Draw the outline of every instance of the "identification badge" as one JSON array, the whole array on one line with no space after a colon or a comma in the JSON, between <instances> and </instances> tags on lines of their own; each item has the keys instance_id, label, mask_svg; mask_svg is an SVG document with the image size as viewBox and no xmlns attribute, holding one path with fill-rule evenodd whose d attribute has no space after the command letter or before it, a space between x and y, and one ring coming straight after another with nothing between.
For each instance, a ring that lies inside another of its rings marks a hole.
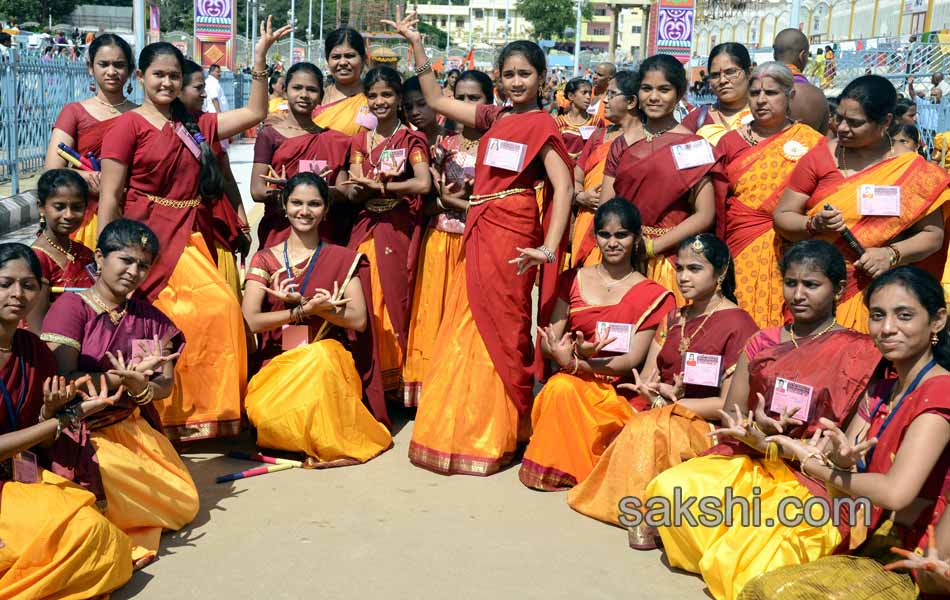
<instances>
[{"instance_id":1,"label":"identification badge","mask_svg":"<svg viewBox=\"0 0 950 600\"><path fill-rule=\"evenodd\" d=\"M361 106L354 120L356 124L370 130L376 129L378 125L378 118L370 112L368 106Z\"/></svg>"},{"instance_id":2,"label":"identification badge","mask_svg":"<svg viewBox=\"0 0 950 600\"><path fill-rule=\"evenodd\" d=\"M771 401L770 410L777 415L783 415L793 408L797 410L791 417L802 421L807 421L810 415L813 387L780 377L776 379Z\"/></svg>"},{"instance_id":3,"label":"identification badge","mask_svg":"<svg viewBox=\"0 0 950 600\"><path fill-rule=\"evenodd\" d=\"M93 281L98 280L98 275L97 268L95 263L90 263L85 266L85 271L89 274Z\"/></svg>"},{"instance_id":4,"label":"identification badge","mask_svg":"<svg viewBox=\"0 0 950 600\"><path fill-rule=\"evenodd\" d=\"M407 151L406 149L387 149L382 152L380 157L379 168L381 172L393 175L401 174L405 166Z\"/></svg>"},{"instance_id":5,"label":"identification badge","mask_svg":"<svg viewBox=\"0 0 950 600\"><path fill-rule=\"evenodd\" d=\"M300 160L298 163L298 172L310 172L319 175L326 169L328 164L326 160Z\"/></svg>"},{"instance_id":6,"label":"identification badge","mask_svg":"<svg viewBox=\"0 0 950 600\"><path fill-rule=\"evenodd\" d=\"M286 351L309 344L309 327L304 325L285 325L282 329L282 351Z\"/></svg>"},{"instance_id":7,"label":"identification badge","mask_svg":"<svg viewBox=\"0 0 950 600\"><path fill-rule=\"evenodd\" d=\"M683 383L688 384L719 388L720 383L720 374L722 358L720 355L710 355L691 352L687 352L684 357L683 378Z\"/></svg>"},{"instance_id":8,"label":"identification badge","mask_svg":"<svg viewBox=\"0 0 950 600\"><path fill-rule=\"evenodd\" d=\"M175 132L182 141L187 149L193 154L195 158L200 160L200 147L192 136L187 130L183 124L179 122L174 128Z\"/></svg>"},{"instance_id":9,"label":"identification badge","mask_svg":"<svg viewBox=\"0 0 950 600\"><path fill-rule=\"evenodd\" d=\"M526 144L497 139L498 138L489 138L487 148L483 161L485 165L516 172L521 172L523 168L527 148Z\"/></svg>"},{"instance_id":10,"label":"identification badge","mask_svg":"<svg viewBox=\"0 0 950 600\"><path fill-rule=\"evenodd\" d=\"M603 348L604 352L621 353L625 354L630 351L630 347L633 330L633 326L627 323L599 322L596 323L596 332L598 338L604 340L614 338L614 341Z\"/></svg>"},{"instance_id":11,"label":"identification badge","mask_svg":"<svg viewBox=\"0 0 950 600\"><path fill-rule=\"evenodd\" d=\"M22 483L37 483L39 480L37 461L36 455L28 451L23 451L13 456L13 480Z\"/></svg>"},{"instance_id":12,"label":"identification badge","mask_svg":"<svg viewBox=\"0 0 950 600\"><path fill-rule=\"evenodd\" d=\"M597 128L595 126L591 126L579 126L579 132L583 140L588 140Z\"/></svg>"},{"instance_id":13,"label":"identification badge","mask_svg":"<svg viewBox=\"0 0 950 600\"><path fill-rule=\"evenodd\" d=\"M586 110L587 114L591 115L595 115L598 111L600 103L603 100L599 100L598 102L590 105Z\"/></svg>"},{"instance_id":14,"label":"identification badge","mask_svg":"<svg viewBox=\"0 0 950 600\"><path fill-rule=\"evenodd\" d=\"M158 348L154 339L132 339L132 363L134 364L142 361L147 356L155 355L159 354L160 347Z\"/></svg>"},{"instance_id":15,"label":"identification badge","mask_svg":"<svg viewBox=\"0 0 950 600\"><path fill-rule=\"evenodd\" d=\"M670 146L677 169L683 170L714 163L715 161L711 145L705 139L682 144Z\"/></svg>"},{"instance_id":16,"label":"identification badge","mask_svg":"<svg viewBox=\"0 0 950 600\"><path fill-rule=\"evenodd\" d=\"M861 216L901 216L901 190L899 186L879 186L866 184L859 186L858 193L859 208Z\"/></svg>"}]
</instances>

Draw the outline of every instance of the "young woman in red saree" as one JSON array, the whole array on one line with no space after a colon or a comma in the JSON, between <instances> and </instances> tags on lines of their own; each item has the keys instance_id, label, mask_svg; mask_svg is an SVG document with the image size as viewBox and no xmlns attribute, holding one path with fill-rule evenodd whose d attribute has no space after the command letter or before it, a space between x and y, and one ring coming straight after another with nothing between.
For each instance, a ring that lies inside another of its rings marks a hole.
<instances>
[{"instance_id":1,"label":"young woman in red saree","mask_svg":"<svg viewBox=\"0 0 950 600\"><path fill-rule=\"evenodd\" d=\"M426 375L409 451L412 464L438 472L489 476L510 462L530 413L536 369L531 332L531 293L537 267L542 266L538 323L547 326L554 304L560 253L565 246L572 191L570 160L551 116L539 110L538 102L546 71L543 51L532 42L512 42L501 52L498 62L501 84L513 106L472 105L443 96L428 63L416 25L418 18L412 13L397 23L389 22L411 44L424 95L431 108L460 124L486 131L479 145L473 194L467 216L463 256L435 345L442 350ZM539 180L547 181L542 221L534 187Z\"/></svg>"},{"instance_id":2,"label":"young woman in red saree","mask_svg":"<svg viewBox=\"0 0 950 600\"><path fill-rule=\"evenodd\" d=\"M607 161L601 195L602 200L620 195L639 208L643 219L647 264L646 275L676 293L674 260L676 248L683 239L711 229L718 220L718 229L722 229L727 184L719 156L706 140L677 123L674 117L674 109L687 88L685 72L680 62L667 55L657 55L644 60L640 68L639 106L646 116L643 138L628 145L623 137L613 142ZM677 297L678 305L684 304L682 297Z\"/></svg>"},{"instance_id":3,"label":"young woman in red saree","mask_svg":"<svg viewBox=\"0 0 950 600\"><path fill-rule=\"evenodd\" d=\"M34 473L24 472L10 460L31 460L28 456L18 454L32 449L42 456L42 447L67 442L77 420L90 416L117 399L85 396L86 402L75 402L76 384L56 376L56 361L46 346L35 334L17 327L42 294L40 265L28 247L21 244L0 244L0 385L4 406L0 411L0 509L0 596L7 598L47 598L58 597L93 598L111 592L127 582L132 574L131 543L127 536L99 513L94 494L45 469L34 466Z\"/></svg>"},{"instance_id":4,"label":"young woman in red saree","mask_svg":"<svg viewBox=\"0 0 950 600\"><path fill-rule=\"evenodd\" d=\"M843 495L866 498L873 504L868 527L853 528L837 550L867 558L836 557L824 559L812 565L785 568L759 577L747 586L742 597L761 598L780 581L791 585L782 594L808 589L807 585L821 584L829 597L872 598L876 591L874 579L864 578L855 581L844 574L870 560L888 561L890 546L925 549L927 528L937 521L944 506L942 497L950 481L950 371L950 341L947 330L947 311L942 287L932 276L913 266L893 269L875 279L867 289L866 299L870 315L869 328L872 339L893 371L872 385L849 423L822 421L823 433L811 442L781 435L766 440L778 442L786 459L797 461L803 474ZM914 598L917 592L905 582L903 595L890 596L897 598ZM807 570L809 578L803 587L798 572Z\"/></svg>"},{"instance_id":5,"label":"young woman in red saree","mask_svg":"<svg viewBox=\"0 0 950 600\"><path fill-rule=\"evenodd\" d=\"M436 115L425 101L416 77L408 81L404 101L410 121L422 131L439 131L433 140L431 133L427 135L434 144L432 175L435 182L424 211L431 215L423 238L416 275L405 364L403 373L404 385L403 401L405 406L417 406L426 374L438 352L436 337L445 313L447 300L457 273L463 248L465 220L480 138L483 132L466 126L459 131L445 131L436 121ZM486 104L492 96L493 84L488 75L478 71L467 71L452 85L457 91L456 99L476 104Z\"/></svg>"},{"instance_id":6,"label":"young woman in red saree","mask_svg":"<svg viewBox=\"0 0 950 600\"><path fill-rule=\"evenodd\" d=\"M368 72L363 81L371 112L378 121L378 127L354 137L350 151L350 171L346 185L351 203L361 208L350 236L348 247L366 256L370 264L372 279L372 312L384 387L388 391L401 389L403 367L409 330L409 318L415 273L422 236L421 220L422 196L430 191L431 184L428 144L424 134L412 130L400 119L402 84L399 73L388 67L377 67Z\"/></svg>"},{"instance_id":7,"label":"young woman in red saree","mask_svg":"<svg viewBox=\"0 0 950 600\"><path fill-rule=\"evenodd\" d=\"M569 81L564 88L564 95L570 103L566 112L555 118L558 129L572 159L576 159L583 149L587 140L596 129L605 126L604 121L589 113L588 110L591 104L592 85L588 80L579 77Z\"/></svg>"},{"instance_id":8,"label":"young woman in red saree","mask_svg":"<svg viewBox=\"0 0 950 600\"><path fill-rule=\"evenodd\" d=\"M369 265L363 255L322 240L318 229L327 209L328 186L319 176L305 171L291 178L286 185L284 205L292 228L288 240L256 253L251 262L244 302L245 316L253 332L263 333L265 341L259 353L266 363L249 382L246 403L248 417L257 429L259 446L306 453L306 465L320 468L364 463L392 446L389 423L373 340L373 331L367 308L371 303Z\"/></svg>"},{"instance_id":9,"label":"young woman in red saree","mask_svg":"<svg viewBox=\"0 0 950 600\"><path fill-rule=\"evenodd\" d=\"M199 495L190 474L167 438L161 432L161 423L154 402L170 396L174 382L175 361L185 341L180 331L163 313L144 300L133 296L159 251L158 240L147 226L124 218L106 225L95 253L99 275L93 287L81 293L66 293L52 306L44 321L42 338L55 354L59 375L74 378L91 375L93 381L100 380L109 392L126 391L119 402L87 421L107 503L105 516L133 539L133 563L140 567L156 559L162 530L180 530L197 515Z\"/></svg>"},{"instance_id":10,"label":"young woman in red saree","mask_svg":"<svg viewBox=\"0 0 950 600\"><path fill-rule=\"evenodd\" d=\"M327 129L314 124L310 116L324 94L322 72L311 63L301 62L293 65L287 72L285 80L289 110L283 118L265 127L259 132L255 143L254 162L251 173L251 194L254 200L264 204L264 214L258 226L257 236L260 248L267 248L285 240L289 234L290 226L282 208L281 184L298 173L306 171L320 174L332 184L346 161L351 138L333 129Z\"/></svg>"},{"instance_id":11,"label":"young woman in red saree","mask_svg":"<svg viewBox=\"0 0 950 600\"><path fill-rule=\"evenodd\" d=\"M717 45L711 50L707 64L708 79L711 90L716 97L716 102L711 106L701 106L691 111L681 122L684 127L709 141L712 145L716 145L724 135L745 125L752 119L749 103L749 78L752 62L747 48L742 43L726 42Z\"/></svg>"},{"instance_id":12,"label":"young woman in red saree","mask_svg":"<svg viewBox=\"0 0 950 600\"><path fill-rule=\"evenodd\" d=\"M251 241L250 230L242 199L232 172L227 152L223 151L219 142L212 145L224 180L223 195L215 200L211 205L210 210L199 211L197 228L212 235L214 240L205 240L214 246L209 248L221 275L229 285L236 297L240 299L243 282L237 267L236 254L241 253L246 257ZM206 96L204 72L201 66L191 60L186 60L182 76L182 88L179 96L187 111L197 120L200 116Z\"/></svg>"},{"instance_id":13,"label":"young woman in red saree","mask_svg":"<svg viewBox=\"0 0 950 600\"><path fill-rule=\"evenodd\" d=\"M325 129L332 129L348 136L353 136L362 131L373 128L373 119L369 110L362 80L362 76L367 60L365 40L359 32L347 25L328 33L325 43L325 57L328 74L333 77L334 83L328 87L320 105L313 112L313 123Z\"/></svg>"},{"instance_id":14,"label":"young woman in red saree","mask_svg":"<svg viewBox=\"0 0 950 600\"><path fill-rule=\"evenodd\" d=\"M222 178L211 146L217 139L230 137L261 121L266 115L266 52L277 39L289 31L289 25L274 32L269 19L261 25L262 33L257 46L249 106L221 113L205 113L196 124L178 99L184 58L174 45L159 42L146 47L140 56L140 75L147 93L142 107L124 114L103 146L102 181L99 211L100 228L121 216L145 222L158 236L163 248L138 292L153 301L190 339L176 370L176 385L172 395L158 404L166 433L173 439L188 440L236 434L240 428L240 404L246 381L246 341L239 303L216 268L208 245L214 234L198 227L212 221L198 216L223 193Z\"/></svg>"},{"instance_id":15,"label":"young woman in red saree","mask_svg":"<svg viewBox=\"0 0 950 600\"><path fill-rule=\"evenodd\" d=\"M42 267L44 291L36 302L27 319L30 330L38 334L41 329L42 321L52 301L62 293L61 289L54 294L51 288L88 288L94 283L93 275L95 266L93 252L81 243L70 239L70 234L81 226L88 196L88 187L84 179L75 171L66 169L52 169L42 175L37 184L38 201L42 230L31 246Z\"/></svg>"},{"instance_id":16,"label":"young woman in red saree","mask_svg":"<svg viewBox=\"0 0 950 600\"><path fill-rule=\"evenodd\" d=\"M761 516L782 524L777 512L781 498L794 497L803 504L814 497L829 498L824 486L793 469L787 461L771 459L762 440L773 433L810 437L821 428L819 418L841 425L853 413L881 359L869 336L839 327L835 320L835 299L844 287L845 263L839 252L829 244L818 240L795 243L784 256L781 267L785 283L785 298L795 319L789 326L764 329L751 337L739 358L722 414L723 428L715 433L732 433L736 416L754 412L756 425L749 446L730 439L698 457L664 471L651 481L644 492L646 498L657 496L669 500L681 492L683 498L711 496L721 500L729 489L734 497L761 498ZM820 524L810 521L793 527L760 525L756 527L690 526L689 521L657 528L671 566L702 575L712 596L718 600L736 598L748 580L764 572L786 565L803 563L831 553L845 539L831 520ZM791 399L778 395L789 388L803 390ZM796 421L796 407L806 406L807 413Z\"/></svg>"},{"instance_id":17,"label":"young woman in red saree","mask_svg":"<svg viewBox=\"0 0 950 600\"><path fill-rule=\"evenodd\" d=\"M618 499L634 497L643 502L646 485L658 474L708 450L712 443L708 435L723 406L739 356L749 337L757 331L754 320L735 303L735 278L728 249L724 242L707 233L682 241L677 256L677 276L680 292L691 303L661 321L640 375L635 374L635 407L639 412L631 418L606 449L588 477L568 493L568 504L578 512L616 526L624 526L619 518ZM656 544L647 528L634 528L630 533L631 546L641 550ZM686 378L685 369L699 365L699 361L717 366L706 370L704 384L696 384L702 371L692 368Z\"/></svg>"},{"instance_id":18,"label":"young woman in red saree","mask_svg":"<svg viewBox=\"0 0 950 600\"><path fill-rule=\"evenodd\" d=\"M817 238L834 242L848 259L848 283L838 307L838 319L841 324L864 332L867 327L867 310L860 295L872 279L894 266L917 263L939 279L944 276L946 263L945 208L950 200L950 175L913 152L896 155L888 132L896 103L896 92L888 79L875 75L867 75L850 82L839 98L836 139L817 145L799 161L774 212L775 231L788 241ZM860 256L840 236L848 228L864 250Z\"/></svg>"},{"instance_id":19,"label":"young woman in red saree","mask_svg":"<svg viewBox=\"0 0 950 600\"><path fill-rule=\"evenodd\" d=\"M638 74L633 71L619 71L609 82L604 100L605 116L610 126L597 128L585 144L573 169L576 211L574 220L571 247L571 262L574 267L595 265L601 258L594 233L593 222L594 212L601 202L601 187L604 180L606 162L613 141L622 136L627 146L643 137L643 125L638 101L639 83Z\"/></svg>"},{"instance_id":20,"label":"young woman in red saree","mask_svg":"<svg viewBox=\"0 0 950 600\"><path fill-rule=\"evenodd\" d=\"M595 214L594 224L603 258L601 263L562 274L551 324L542 331L541 351L562 369L547 381L535 400L531 413L532 435L519 471L519 478L526 487L546 491L566 490L584 480L597 463L605 448L635 413L626 398L617 394L615 385L628 377L631 370L643 365L657 326L675 306L671 293L634 270L633 255L641 242L639 213L621 197L602 204ZM621 348L607 343L617 335L600 331L603 324L612 329L614 324L629 325L630 329L619 337Z\"/></svg>"},{"instance_id":21,"label":"young woman in red saree","mask_svg":"<svg viewBox=\"0 0 950 600\"><path fill-rule=\"evenodd\" d=\"M723 156L729 183L730 197L726 204L725 239L734 258L737 284L736 296L740 306L751 314L760 328L779 326L784 323L782 284L778 263L783 243L774 230L772 214L798 161L812 148L826 139L809 126L789 120L789 113L794 84L792 72L782 63L767 62L756 68L750 77L750 95L754 121L726 134L721 138L717 148Z\"/></svg>"},{"instance_id":22,"label":"young woman in red saree","mask_svg":"<svg viewBox=\"0 0 950 600\"><path fill-rule=\"evenodd\" d=\"M96 37L87 50L89 70L95 81L95 95L85 101L68 103L61 110L54 124L45 159L44 169L67 168L71 166L58 153L60 143L67 145L86 157L90 153L99 159L103 141L118 116L137 107L134 103L125 97L125 92L132 93L131 83L126 90L126 85L135 68L135 62L131 46L123 38L115 34L105 33ZM100 174L99 169L78 171L89 186L90 194L83 220L79 228L71 234L71 238L90 248L94 248L98 233L97 214Z\"/></svg>"}]
</instances>

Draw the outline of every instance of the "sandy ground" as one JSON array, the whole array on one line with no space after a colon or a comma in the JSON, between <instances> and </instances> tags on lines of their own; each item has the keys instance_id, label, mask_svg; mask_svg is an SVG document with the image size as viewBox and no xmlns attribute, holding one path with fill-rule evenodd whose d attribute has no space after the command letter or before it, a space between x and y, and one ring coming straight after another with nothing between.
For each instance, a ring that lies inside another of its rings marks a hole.
<instances>
[{"instance_id":1,"label":"sandy ground","mask_svg":"<svg viewBox=\"0 0 950 600\"><path fill-rule=\"evenodd\" d=\"M660 551L640 552L628 549L626 532L577 514L566 505L565 494L528 491L518 480L516 466L489 478L437 475L410 465L406 454L412 431L411 411L395 410L395 447L365 465L320 471L290 470L224 484L215 484L214 477L260 465L226 457L229 450L254 451L254 441L248 433L236 440L203 442L184 447L184 458L201 492L201 511L189 528L164 535L159 560L135 574L131 582L112 596L116 599L265 598L473 598L694 599L707 598L700 578L669 570ZM248 189L253 145L236 143L229 153L253 225L263 212L251 202ZM33 225L3 239L29 242L36 235Z\"/></svg>"}]
</instances>

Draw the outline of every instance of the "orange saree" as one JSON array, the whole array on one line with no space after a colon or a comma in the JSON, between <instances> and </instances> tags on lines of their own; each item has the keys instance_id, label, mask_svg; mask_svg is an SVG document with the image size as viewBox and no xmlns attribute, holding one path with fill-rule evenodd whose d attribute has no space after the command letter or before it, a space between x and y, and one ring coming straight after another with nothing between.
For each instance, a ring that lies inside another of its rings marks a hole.
<instances>
[{"instance_id":1,"label":"orange saree","mask_svg":"<svg viewBox=\"0 0 950 600\"><path fill-rule=\"evenodd\" d=\"M796 124L752 147L736 130L722 136L717 148L724 156L729 186L729 197L726 203L725 240L733 257L737 285L736 294L739 306L748 312L760 328L781 325L784 321L782 311L783 303L782 282L778 264L782 251L782 239L775 234L772 214L786 186L788 178L803 154L826 138L804 124Z\"/></svg>"},{"instance_id":2,"label":"orange saree","mask_svg":"<svg viewBox=\"0 0 950 600\"><path fill-rule=\"evenodd\" d=\"M612 141L623 132L618 128L599 128L586 142L577 162L584 172L583 191L596 192L603 182L605 167ZM579 207L574 219L571 247L571 262L574 267L586 266L600 262L600 253L596 246L593 229L594 210Z\"/></svg>"},{"instance_id":3,"label":"orange saree","mask_svg":"<svg viewBox=\"0 0 950 600\"><path fill-rule=\"evenodd\" d=\"M533 433L519 471L519 478L526 487L546 491L566 490L584 480L597 463L607 446L635 413L626 399L616 393L613 378L573 375L559 372L549 379L535 400L531 415ZM588 340L595 338L598 321L634 324L633 332L655 328L675 306L671 293L653 281L645 280L631 287L619 303L612 305L590 305L584 300L576 269L562 274L560 299L570 306L569 325L570 331L581 331Z\"/></svg>"},{"instance_id":4,"label":"orange saree","mask_svg":"<svg viewBox=\"0 0 950 600\"><path fill-rule=\"evenodd\" d=\"M846 224L864 248L883 247L931 213L945 208L950 200L950 175L913 152L888 159L847 177L841 174L827 144L819 144L801 160L789 180L789 189L811 196L806 205L806 215L814 215L828 203L841 211ZM836 244L846 257L848 273L846 288L837 308L837 319L842 326L866 333L868 313L863 301L863 292L872 279L854 267L855 254L836 233L828 233L816 236ZM861 216L858 200L860 185L900 186L901 217ZM948 240L945 235L942 250L917 264L940 280L946 279L944 273Z\"/></svg>"}]
</instances>

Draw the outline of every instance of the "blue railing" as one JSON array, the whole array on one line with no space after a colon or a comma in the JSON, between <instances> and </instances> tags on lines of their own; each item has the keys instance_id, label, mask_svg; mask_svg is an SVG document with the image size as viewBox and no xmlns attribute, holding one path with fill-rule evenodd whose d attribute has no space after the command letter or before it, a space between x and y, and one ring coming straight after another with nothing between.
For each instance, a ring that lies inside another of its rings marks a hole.
<instances>
[{"instance_id":1,"label":"blue railing","mask_svg":"<svg viewBox=\"0 0 950 600\"><path fill-rule=\"evenodd\" d=\"M87 98L91 95L90 86L93 82L85 63L60 57L44 59L32 53L19 53L13 56L0 57L0 182L11 182L13 194L19 194L21 177L42 170L52 127L60 111L65 104ZM250 75L225 73L220 81L232 108L245 107L250 91ZM137 86L132 99L141 102L141 93Z\"/></svg>"}]
</instances>

